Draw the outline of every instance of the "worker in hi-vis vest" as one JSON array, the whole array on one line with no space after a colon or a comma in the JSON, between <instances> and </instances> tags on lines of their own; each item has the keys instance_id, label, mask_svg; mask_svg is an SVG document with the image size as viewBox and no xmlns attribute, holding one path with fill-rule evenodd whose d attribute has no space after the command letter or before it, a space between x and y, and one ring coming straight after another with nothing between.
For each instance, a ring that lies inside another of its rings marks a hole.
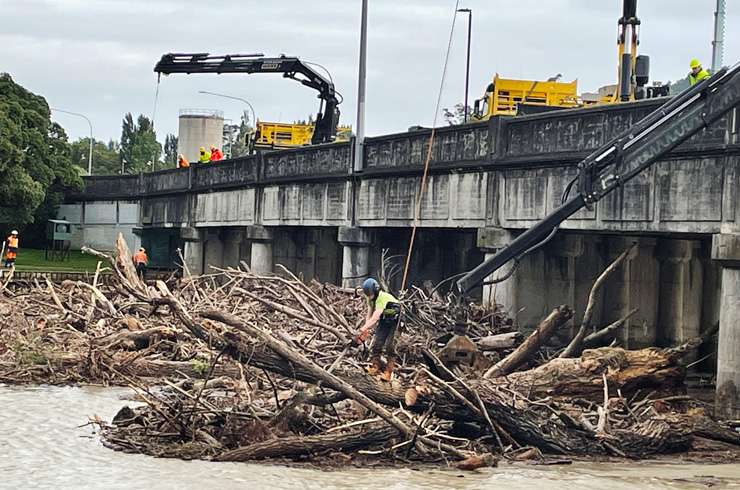
<instances>
[{"instance_id":1,"label":"worker in hi-vis vest","mask_svg":"<svg viewBox=\"0 0 740 490\"><path fill-rule=\"evenodd\" d=\"M13 230L6 240L5 267L11 268L15 266L14 265L16 259L19 246L18 232L17 230Z\"/></svg>"},{"instance_id":2,"label":"worker in hi-vis vest","mask_svg":"<svg viewBox=\"0 0 740 490\"><path fill-rule=\"evenodd\" d=\"M373 330L374 336L370 349L370 365L368 369L369 374L374 375L382 371L381 379L385 381L391 381L392 376L396 361L395 340L396 333L400 320L401 305L397 299L389 293L381 290L380 284L374 278L369 278L364 281L362 288L367 301L368 308L365 323L356 336L356 343L363 343ZM386 358L386 364L383 370L381 363L381 355L384 351Z\"/></svg>"},{"instance_id":3,"label":"worker in hi-vis vest","mask_svg":"<svg viewBox=\"0 0 740 490\"><path fill-rule=\"evenodd\" d=\"M695 58L690 61L690 72L688 75L688 79L691 86L709 77L710 75L709 71L703 68L700 62Z\"/></svg>"}]
</instances>

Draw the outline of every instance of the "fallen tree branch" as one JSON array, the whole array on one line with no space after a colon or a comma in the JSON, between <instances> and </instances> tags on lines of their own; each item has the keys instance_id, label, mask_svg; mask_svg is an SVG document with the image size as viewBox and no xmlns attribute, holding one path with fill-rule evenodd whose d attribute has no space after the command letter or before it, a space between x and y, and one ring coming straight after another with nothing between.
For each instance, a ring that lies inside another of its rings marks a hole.
<instances>
[{"instance_id":1,"label":"fallen tree branch","mask_svg":"<svg viewBox=\"0 0 740 490\"><path fill-rule=\"evenodd\" d=\"M593 314L598 296L606 280L622 263L638 244L634 243L623 252L599 275L591 289L581 325L577 333L559 357L564 358L577 356L580 351L582 342L588 329L591 328L591 323Z\"/></svg>"},{"instance_id":2,"label":"fallen tree branch","mask_svg":"<svg viewBox=\"0 0 740 490\"><path fill-rule=\"evenodd\" d=\"M573 313L569 307L564 305L555 309L543 320L540 323L532 334L514 351L485 372L483 379L508 375L534 355L539 349L553 334L556 330L567 322L572 317Z\"/></svg>"}]
</instances>

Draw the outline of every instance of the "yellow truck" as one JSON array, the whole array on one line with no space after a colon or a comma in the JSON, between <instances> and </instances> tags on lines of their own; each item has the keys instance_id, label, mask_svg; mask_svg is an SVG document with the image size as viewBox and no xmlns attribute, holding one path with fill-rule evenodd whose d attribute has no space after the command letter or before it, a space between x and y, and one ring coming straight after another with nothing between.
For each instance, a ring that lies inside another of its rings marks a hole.
<instances>
[{"instance_id":1,"label":"yellow truck","mask_svg":"<svg viewBox=\"0 0 740 490\"><path fill-rule=\"evenodd\" d=\"M496 115L516 115L522 107L554 107L569 108L578 107L582 104L577 95L577 79L571 82L524 80L503 78L496 74L492 82L488 85L484 96L474 102L473 114L475 119L484 120Z\"/></svg>"},{"instance_id":2,"label":"yellow truck","mask_svg":"<svg viewBox=\"0 0 740 490\"><path fill-rule=\"evenodd\" d=\"M256 125L255 142L254 147L257 149L282 149L299 147L311 144L314 131L314 124L294 124L258 121ZM335 141L349 141L352 135L352 130L351 126L338 126Z\"/></svg>"}]
</instances>

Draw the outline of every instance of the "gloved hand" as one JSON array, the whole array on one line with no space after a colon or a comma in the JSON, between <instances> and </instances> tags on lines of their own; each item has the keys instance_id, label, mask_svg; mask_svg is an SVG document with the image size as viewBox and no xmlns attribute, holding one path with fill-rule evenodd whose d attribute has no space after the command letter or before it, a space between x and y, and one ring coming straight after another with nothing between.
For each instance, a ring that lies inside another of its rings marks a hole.
<instances>
[{"instance_id":1,"label":"gloved hand","mask_svg":"<svg viewBox=\"0 0 740 490\"><path fill-rule=\"evenodd\" d=\"M368 329L363 328L358 331L357 335L353 339L356 345L360 345L365 342L370 333L369 329Z\"/></svg>"}]
</instances>

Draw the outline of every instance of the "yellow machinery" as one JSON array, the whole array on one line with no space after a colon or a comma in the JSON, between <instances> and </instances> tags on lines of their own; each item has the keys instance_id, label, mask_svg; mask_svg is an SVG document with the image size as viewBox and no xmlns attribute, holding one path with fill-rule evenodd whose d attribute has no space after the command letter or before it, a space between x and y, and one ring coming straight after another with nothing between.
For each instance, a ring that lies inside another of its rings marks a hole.
<instances>
[{"instance_id":1,"label":"yellow machinery","mask_svg":"<svg viewBox=\"0 0 740 490\"><path fill-rule=\"evenodd\" d=\"M254 147L258 149L281 149L305 146L311 144L314 128L314 124L293 124L269 122L258 121L256 125L255 143ZM349 141L352 131L351 126L338 126L335 141Z\"/></svg>"},{"instance_id":2,"label":"yellow machinery","mask_svg":"<svg viewBox=\"0 0 740 490\"><path fill-rule=\"evenodd\" d=\"M485 94L482 98L475 101L474 106L474 117L478 119L487 119L492 116L499 115L517 115L520 105L533 106L543 106L568 108L577 107L581 105L577 95L577 81L568 82L523 80L502 78L496 73L492 83L488 87Z\"/></svg>"}]
</instances>

